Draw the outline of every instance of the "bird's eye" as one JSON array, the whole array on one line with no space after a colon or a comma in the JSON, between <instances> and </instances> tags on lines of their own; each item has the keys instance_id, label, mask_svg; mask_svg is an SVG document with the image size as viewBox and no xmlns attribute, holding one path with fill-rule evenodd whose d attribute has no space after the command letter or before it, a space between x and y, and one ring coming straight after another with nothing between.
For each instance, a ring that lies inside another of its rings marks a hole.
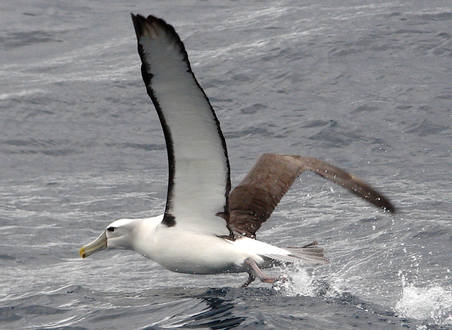
<instances>
[{"instance_id":1,"label":"bird's eye","mask_svg":"<svg viewBox=\"0 0 452 330\"><path fill-rule=\"evenodd\" d=\"M115 228L113 227L109 227L108 226L107 231L112 232L114 232Z\"/></svg>"}]
</instances>

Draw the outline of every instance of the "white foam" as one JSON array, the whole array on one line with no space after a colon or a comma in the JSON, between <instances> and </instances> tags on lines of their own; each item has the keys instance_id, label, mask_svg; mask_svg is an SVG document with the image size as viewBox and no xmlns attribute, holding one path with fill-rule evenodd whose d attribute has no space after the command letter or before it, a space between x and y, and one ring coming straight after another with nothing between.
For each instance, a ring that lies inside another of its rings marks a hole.
<instances>
[{"instance_id":1,"label":"white foam","mask_svg":"<svg viewBox=\"0 0 452 330\"><path fill-rule=\"evenodd\" d=\"M440 286L417 287L412 284L406 284L404 278L402 278L402 293L401 297L397 302L394 309L400 316L421 320L430 321L442 326L445 325L452 325L452 289L445 289Z\"/></svg>"},{"instance_id":2,"label":"white foam","mask_svg":"<svg viewBox=\"0 0 452 330\"><path fill-rule=\"evenodd\" d=\"M394 306L394 311L400 316L423 321L441 326L448 326L452 325L452 287L446 287L435 284L423 287L417 286L411 283L409 285L403 275L401 276L402 286L401 296ZM284 282L279 282L274 287L275 290L284 292L286 296L296 296L300 295L313 297L320 296L336 297L345 292L344 288L341 288L340 281L334 281L335 283L328 283L309 271L301 267L291 267L278 271L286 276L288 280Z\"/></svg>"},{"instance_id":3,"label":"white foam","mask_svg":"<svg viewBox=\"0 0 452 330\"><path fill-rule=\"evenodd\" d=\"M322 295L326 293L325 291L329 288L328 284L325 285L326 282L320 279L308 269L304 268L301 266L296 266L292 265L287 268L280 269L279 273L283 274L282 276L288 279L285 281L279 281L275 284L273 288L277 291L282 291L287 296L307 296L314 297Z\"/></svg>"},{"instance_id":4,"label":"white foam","mask_svg":"<svg viewBox=\"0 0 452 330\"><path fill-rule=\"evenodd\" d=\"M24 90L16 92L6 93L4 93L0 94L0 100L6 100L12 98L19 98L30 95L40 93L44 93L45 91L41 89L30 89L28 90Z\"/></svg>"}]
</instances>

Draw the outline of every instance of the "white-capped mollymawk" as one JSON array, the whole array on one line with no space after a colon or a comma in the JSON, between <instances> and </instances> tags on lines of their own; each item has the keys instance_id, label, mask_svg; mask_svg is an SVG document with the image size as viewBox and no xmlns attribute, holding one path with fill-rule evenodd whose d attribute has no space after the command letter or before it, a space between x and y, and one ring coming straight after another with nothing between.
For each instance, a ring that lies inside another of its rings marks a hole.
<instances>
[{"instance_id":1,"label":"white-capped mollymawk","mask_svg":"<svg viewBox=\"0 0 452 330\"><path fill-rule=\"evenodd\" d=\"M109 224L96 240L80 248L80 255L84 258L105 248L132 249L172 271L193 274L211 274L235 272L247 272L250 276L243 286L247 286L256 278L268 283L273 283L278 279L267 275L261 269L275 265L300 261L306 264L320 264L326 262L322 249L314 242L301 247L281 248L256 240L255 233L270 216L276 206L296 178L305 170L309 170L344 187L373 204L390 212L395 210L389 200L362 181L340 169L317 159L292 155L264 154L237 187L230 192L230 169L226 145L218 120L208 98L193 74L184 45L173 27L159 17L132 15L138 46L138 52L142 62L141 71L145 86L158 114L162 126L167 148L169 173L166 208L163 215L142 219L120 219Z\"/></svg>"}]
</instances>

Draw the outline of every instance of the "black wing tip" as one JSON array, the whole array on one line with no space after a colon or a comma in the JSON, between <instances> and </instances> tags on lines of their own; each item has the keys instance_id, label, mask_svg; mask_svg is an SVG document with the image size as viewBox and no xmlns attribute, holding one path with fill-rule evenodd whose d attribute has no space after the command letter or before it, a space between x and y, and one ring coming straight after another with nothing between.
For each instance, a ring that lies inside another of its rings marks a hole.
<instances>
[{"instance_id":1,"label":"black wing tip","mask_svg":"<svg viewBox=\"0 0 452 330\"><path fill-rule=\"evenodd\" d=\"M390 213L390 214L394 214L397 213L397 209L395 207L390 201L386 199L384 203L381 205L380 206L383 210Z\"/></svg>"},{"instance_id":2,"label":"black wing tip","mask_svg":"<svg viewBox=\"0 0 452 330\"><path fill-rule=\"evenodd\" d=\"M135 14L131 13L131 17L133 22L134 28L137 38L141 35L142 35L142 24L144 19L145 21L145 18L139 14Z\"/></svg>"},{"instance_id":3,"label":"black wing tip","mask_svg":"<svg viewBox=\"0 0 452 330\"><path fill-rule=\"evenodd\" d=\"M163 19L153 15L149 15L146 17L140 14L137 14L131 13L131 16L135 30L137 36L141 36L143 33L143 28L145 24L156 25L170 34L176 36L178 36L177 32L173 26L169 24ZM181 38L176 38L179 39Z\"/></svg>"},{"instance_id":4,"label":"black wing tip","mask_svg":"<svg viewBox=\"0 0 452 330\"><path fill-rule=\"evenodd\" d=\"M388 198L387 198L383 195L369 187L371 191L370 195L366 194L362 195L357 194L375 206L382 209L385 212L387 212L391 214L395 214L397 211L395 207ZM357 192L352 189L351 191L356 194Z\"/></svg>"},{"instance_id":5,"label":"black wing tip","mask_svg":"<svg viewBox=\"0 0 452 330\"><path fill-rule=\"evenodd\" d=\"M134 22L137 21L148 21L149 23L156 22L157 22L161 23L165 25L170 25L167 23L162 19L153 15L149 15L146 17L140 14L129 13L131 14L131 17Z\"/></svg>"}]
</instances>

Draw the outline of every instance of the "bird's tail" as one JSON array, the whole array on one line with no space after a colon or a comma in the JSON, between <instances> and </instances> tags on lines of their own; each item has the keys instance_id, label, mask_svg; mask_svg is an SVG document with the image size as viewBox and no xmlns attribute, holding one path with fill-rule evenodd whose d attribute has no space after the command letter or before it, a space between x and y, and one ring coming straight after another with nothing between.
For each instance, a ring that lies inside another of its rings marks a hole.
<instances>
[{"instance_id":1,"label":"bird's tail","mask_svg":"<svg viewBox=\"0 0 452 330\"><path fill-rule=\"evenodd\" d=\"M276 254L265 254L265 256L279 262L284 263L292 263L300 261L308 265L318 265L328 263L328 259L324 257L324 252L323 248L319 247L317 241L314 241L310 243L301 247L289 247L285 249L290 253L284 255Z\"/></svg>"},{"instance_id":2,"label":"bird's tail","mask_svg":"<svg viewBox=\"0 0 452 330\"><path fill-rule=\"evenodd\" d=\"M290 247L286 248L291 252L291 255L304 261L311 264L323 264L328 263L328 259L324 255L324 249L318 246L318 241L314 241L302 247Z\"/></svg>"}]
</instances>

